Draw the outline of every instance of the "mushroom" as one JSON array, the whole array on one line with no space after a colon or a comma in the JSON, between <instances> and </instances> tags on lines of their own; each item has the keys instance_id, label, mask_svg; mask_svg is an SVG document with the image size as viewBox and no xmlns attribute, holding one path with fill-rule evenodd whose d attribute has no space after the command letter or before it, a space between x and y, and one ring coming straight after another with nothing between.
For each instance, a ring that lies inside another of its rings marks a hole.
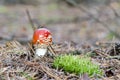
<instances>
[{"instance_id":1,"label":"mushroom","mask_svg":"<svg viewBox=\"0 0 120 80\"><path fill-rule=\"evenodd\" d=\"M44 28L39 28L41 29L36 29L34 32L33 36L32 43L35 48L35 53L39 56L44 56L46 54L48 47L48 46L52 44L52 37L51 33L48 29Z\"/></svg>"}]
</instances>

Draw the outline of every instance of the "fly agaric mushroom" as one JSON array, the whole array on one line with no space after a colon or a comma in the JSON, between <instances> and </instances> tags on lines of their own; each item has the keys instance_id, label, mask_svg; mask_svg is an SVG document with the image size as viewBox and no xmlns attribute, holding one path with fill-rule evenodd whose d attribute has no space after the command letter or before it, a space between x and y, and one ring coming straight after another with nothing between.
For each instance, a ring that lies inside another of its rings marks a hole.
<instances>
[{"instance_id":1,"label":"fly agaric mushroom","mask_svg":"<svg viewBox=\"0 0 120 80\"><path fill-rule=\"evenodd\" d=\"M40 28L40 29L35 30L33 36L32 43L35 48L36 51L34 52L39 56L44 56L46 54L48 46L52 44L52 38L51 33L48 29L44 28Z\"/></svg>"}]
</instances>

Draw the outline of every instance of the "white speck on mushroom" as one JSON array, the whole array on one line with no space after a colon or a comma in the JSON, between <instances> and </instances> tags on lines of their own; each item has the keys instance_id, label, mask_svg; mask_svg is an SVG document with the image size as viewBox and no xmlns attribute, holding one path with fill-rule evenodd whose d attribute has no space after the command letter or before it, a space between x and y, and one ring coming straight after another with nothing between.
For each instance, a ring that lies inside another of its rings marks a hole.
<instances>
[{"instance_id":1,"label":"white speck on mushroom","mask_svg":"<svg viewBox=\"0 0 120 80\"><path fill-rule=\"evenodd\" d=\"M39 35L40 38L44 37L42 36L44 35Z\"/></svg>"}]
</instances>

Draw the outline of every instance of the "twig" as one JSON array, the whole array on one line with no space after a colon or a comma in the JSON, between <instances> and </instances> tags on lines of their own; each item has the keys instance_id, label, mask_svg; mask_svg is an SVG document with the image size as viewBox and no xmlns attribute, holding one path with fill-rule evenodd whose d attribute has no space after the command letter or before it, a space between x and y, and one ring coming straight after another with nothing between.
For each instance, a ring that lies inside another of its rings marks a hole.
<instances>
[{"instance_id":1,"label":"twig","mask_svg":"<svg viewBox=\"0 0 120 80\"><path fill-rule=\"evenodd\" d=\"M103 51L101 49L100 52L97 48L96 50L94 50L96 54L97 54L102 57L106 57L105 58L109 56L105 55Z\"/></svg>"},{"instance_id":2,"label":"twig","mask_svg":"<svg viewBox=\"0 0 120 80\"><path fill-rule=\"evenodd\" d=\"M116 59L120 60L120 56L111 56L112 59Z\"/></svg>"},{"instance_id":3,"label":"twig","mask_svg":"<svg viewBox=\"0 0 120 80\"><path fill-rule=\"evenodd\" d=\"M50 77L52 77L56 80L63 80L61 79L57 76L54 74L50 72L50 69L44 66L41 66L42 70L47 73Z\"/></svg>"},{"instance_id":4,"label":"twig","mask_svg":"<svg viewBox=\"0 0 120 80\"><path fill-rule=\"evenodd\" d=\"M67 2L78 8L84 12L89 14L87 15L92 18L96 21L98 22L106 28L111 32L116 35L116 37L120 38L120 35L114 31L105 23L101 21L100 21L98 17L96 17L84 8L83 7L78 5L77 3L73 2L70 1L72 0L66 0Z\"/></svg>"},{"instance_id":5,"label":"twig","mask_svg":"<svg viewBox=\"0 0 120 80\"><path fill-rule=\"evenodd\" d=\"M7 72L6 77L7 75L7 80L11 80L9 76L9 72Z\"/></svg>"},{"instance_id":6,"label":"twig","mask_svg":"<svg viewBox=\"0 0 120 80\"><path fill-rule=\"evenodd\" d=\"M33 30L34 32L36 29L36 27L35 27L31 18L30 13L28 9L26 9L26 13L28 17L30 23Z\"/></svg>"},{"instance_id":7,"label":"twig","mask_svg":"<svg viewBox=\"0 0 120 80\"><path fill-rule=\"evenodd\" d=\"M52 53L55 57L56 53L53 48L52 45L48 45L50 46L48 48L51 53Z\"/></svg>"},{"instance_id":8,"label":"twig","mask_svg":"<svg viewBox=\"0 0 120 80\"><path fill-rule=\"evenodd\" d=\"M31 46L29 42L28 44L29 48L31 49L34 54L35 54L35 52L32 47L32 44Z\"/></svg>"},{"instance_id":9,"label":"twig","mask_svg":"<svg viewBox=\"0 0 120 80\"><path fill-rule=\"evenodd\" d=\"M70 80L68 79L74 77L79 79L79 77L73 74L71 74L67 76L66 77L64 80Z\"/></svg>"},{"instance_id":10,"label":"twig","mask_svg":"<svg viewBox=\"0 0 120 80\"><path fill-rule=\"evenodd\" d=\"M101 52L96 50L96 54L100 55L100 56L105 58L108 59L116 60L120 66L120 61L119 59L118 61L119 57L111 56L107 54L105 54L105 53L101 51Z\"/></svg>"},{"instance_id":11,"label":"twig","mask_svg":"<svg viewBox=\"0 0 120 80\"><path fill-rule=\"evenodd\" d=\"M1 68L0 75L7 71L10 67L6 67L2 69Z\"/></svg>"}]
</instances>

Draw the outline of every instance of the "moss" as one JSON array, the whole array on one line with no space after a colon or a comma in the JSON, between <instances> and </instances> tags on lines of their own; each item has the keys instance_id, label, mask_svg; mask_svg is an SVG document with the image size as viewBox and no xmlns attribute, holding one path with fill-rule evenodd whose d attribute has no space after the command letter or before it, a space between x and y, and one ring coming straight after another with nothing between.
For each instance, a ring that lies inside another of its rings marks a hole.
<instances>
[{"instance_id":1,"label":"moss","mask_svg":"<svg viewBox=\"0 0 120 80\"><path fill-rule=\"evenodd\" d=\"M99 66L97 64L93 64L90 59L89 57L82 56L82 57L74 55L61 55L57 57L56 57L53 63L53 66L56 68L63 69L65 72L74 73L78 75L86 73L90 76L98 75L102 75L102 70L100 70Z\"/></svg>"}]
</instances>

